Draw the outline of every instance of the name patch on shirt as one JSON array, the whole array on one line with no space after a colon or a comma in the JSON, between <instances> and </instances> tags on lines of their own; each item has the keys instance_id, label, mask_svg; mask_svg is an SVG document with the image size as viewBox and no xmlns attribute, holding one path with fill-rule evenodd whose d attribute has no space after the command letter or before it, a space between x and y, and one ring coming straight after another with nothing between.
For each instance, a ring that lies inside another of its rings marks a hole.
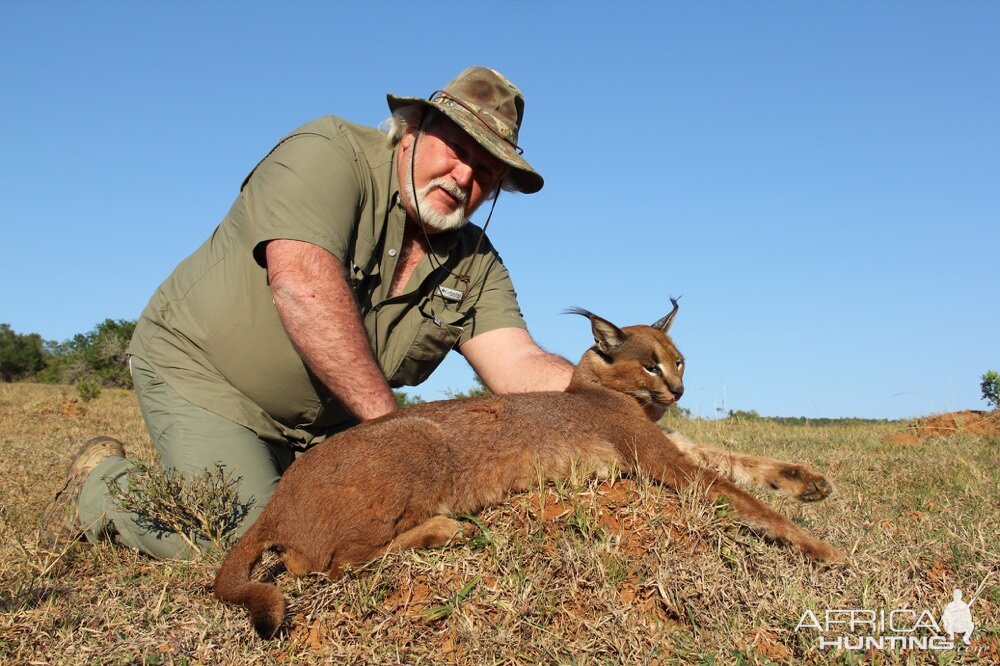
<instances>
[{"instance_id":1,"label":"name patch on shirt","mask_svg":"<svg viewBox=\"0 0 1000 666\"><path fill-rule=\"evenodd\" d=\"M455 302L461 301L464 295L463 291L458 290L442 286L438 286L439 293L444 299Z\"/></svg>"}]
</instances>

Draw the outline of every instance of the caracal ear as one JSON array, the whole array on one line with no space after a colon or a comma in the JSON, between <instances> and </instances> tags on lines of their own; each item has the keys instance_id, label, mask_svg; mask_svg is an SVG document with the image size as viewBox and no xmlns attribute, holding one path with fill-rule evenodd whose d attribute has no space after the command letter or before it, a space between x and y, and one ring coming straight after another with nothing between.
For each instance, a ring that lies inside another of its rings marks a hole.
<instances>
[{"instance_id":1,"label":"caracal ear","mask_svg":"<svg viewBox=\"0 0 1000 666\"><path fill-rule=\"evenodd\" d=\"M582 308L571 308L565 311L567 313L578 314L586 317L590 320L595 341L601 353L608 355L612 354L624 342L626 335L623 331L612 323Z\"/></svg>"},{"instance_id":2,"label":"caracal ear","mask_svg":"<svg viewBox=\"0 0 1000 666\"><path fill-rule=\"evenodd\" d=\"M668 332L679 308L677 299L670 297L670 301L673 307L669 313L651 325L653 328L657 328L666 333Z\"/></svg>"}]
</instances>

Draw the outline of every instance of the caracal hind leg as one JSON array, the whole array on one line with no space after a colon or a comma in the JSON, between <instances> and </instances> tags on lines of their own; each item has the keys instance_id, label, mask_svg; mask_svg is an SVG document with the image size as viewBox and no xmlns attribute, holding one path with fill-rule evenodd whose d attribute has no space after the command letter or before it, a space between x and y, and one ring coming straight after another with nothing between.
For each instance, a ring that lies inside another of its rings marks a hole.
<instances>
[{"instance_id":1,"label":"caracal hind leg","mask_svg":"<svg viewBox=\"0 0 1000 666\"><path fill-rule=\"evenodd\" d=\"M308 558L297 550L288 548L281 551L280 556L287 572L297 577L302 577L310 573L319 571Z\"/></svg>"},{"instance_id":2,"label":"caracal hind leg","mask_svg":"<svg viewBox=\"0 0 1000 666\"><path fill-rule=\"evenodd\" d=\"M833 492L833 485L814 469L805 465L790 463L767 457L745 455L695 442L677 431L665 431L667 437L690 462L716 470L732 480L742 483L755 483L781 491L802 501L816 501L824 499Z\"/></svg>"},{"instance_id":3,"label":"caracal hind leg","mask_svg":"<svg viewBox=\"0 0 1000 666\"><path fill-rule=\"evenodd\" d=\"M419 525L396 536L384 552L389 552L414 548L430 548L444 546L463 538L465 534L462 524L458 521L443 515L436 515Z\"/></svg>"},{"instance_id":4,"label":"caracal hind leg","mask_svg":"<svg viewBox=\"0 0 1000 666\"><path fill-rule=\"evenodd\" d=\"M837 560L843 557L841 552L798 526L726 478L690 462L676 451L659 443L646 441L647 446L636 445L632 459L639 468L663 485L679 490L698 482L705 484L706 493L710 500L724 496L729 500L729 504L743 522L772 538L792 544L814 560Z\"/></svg>"},{"instance_id":5,"label":"caracal hind leg","mask_svg":"<svg viewBox=\"0 0 1000 666\"><path fill-rule=\"evenodd\" d=\"M344 571L345 567L365 563L377 559L386 553L413 548L429 548L443 546L461 539L465 534L461 523L442 515L437 515L424 522L398 535L387 546L374 548L366 547L354 549L340 554L332 560L326 572L329 577L336 578Z\"/></svg>"}]
</instances>

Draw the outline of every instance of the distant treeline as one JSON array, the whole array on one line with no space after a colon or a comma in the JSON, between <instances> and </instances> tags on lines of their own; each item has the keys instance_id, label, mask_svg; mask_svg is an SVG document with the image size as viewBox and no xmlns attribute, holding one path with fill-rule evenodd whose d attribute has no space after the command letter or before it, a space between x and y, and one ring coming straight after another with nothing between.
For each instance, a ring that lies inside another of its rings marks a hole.
<instances>
[{"instance_id":1,"label":"distant treeline","mask_svg":"<svg viewBox=\"0 0 1000 666\"><path fill-rule=\"evenodd\" d=\"M107 319L88 332L79 334L63 342L47 341L35 333L25 334L14 332L9 324L0 324L0 380L6 382L30 380L46 383L75 384L83 396L94 395L102 388L131 388L132 384L127 365L126 349L136 325L135 320L117 320Z\"/></svg>"},{"instance_id":2,"label":"distant treeline","mask_svg":"<svg viewBox=\"0 0 1000 666\"><path fill-rule=\"evenodd\" d=\"M77 335L63 342L46 341L37 333L24 334L15 332L8 323L0 324L0 382L26 381L74 385L85 402L98 396L102 388L133 388L127 364L126 350L136 325L136 320L117 320L107 319L88 332ZM472 397L489 394L481 379L476 376L476 386L465 392L449 392L448 398ZM402 392L395 391L397 404L404 407L425 402L419 395L410 396Z\"/></svg>"},{"instance_id":3,"label":"distant treeline","mask_svg":"<svg viewBox=\"0 0 1000 666\"><path fill-rule=\"evenodd\" d=\"M808 417L791 417L761 416L754 410L730 410L725 418L734 420L753 421L759 421L784 425L819 426L842 426L887 423L894 422L889 419L869 419L850 417L846 418Z\"/></svg>"}]
</instances>

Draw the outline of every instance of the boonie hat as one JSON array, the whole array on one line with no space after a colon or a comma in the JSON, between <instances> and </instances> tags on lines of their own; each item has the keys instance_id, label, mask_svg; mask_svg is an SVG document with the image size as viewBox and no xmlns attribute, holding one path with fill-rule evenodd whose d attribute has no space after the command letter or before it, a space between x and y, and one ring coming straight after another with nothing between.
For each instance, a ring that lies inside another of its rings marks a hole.
<instances>
[{"instance_id":1,"label":"boonie hat","mask_svg":"<svg viewBox=\"0 0 1000 666\"><path fill-rule=\"evenodd\" d=\"M520 90L496 70L477 66L463 71L443 89L432 94L428 99L387 94L388 105L391 111L407 105L418 104L438 110L453 121L485 149L511 167L508 179L517 191L528 194L539 191L544 183L542 176L531 167L521 155L522 150L517 145L518 132L523 118L524 100Z\"/></svg>"}]
</instances>

